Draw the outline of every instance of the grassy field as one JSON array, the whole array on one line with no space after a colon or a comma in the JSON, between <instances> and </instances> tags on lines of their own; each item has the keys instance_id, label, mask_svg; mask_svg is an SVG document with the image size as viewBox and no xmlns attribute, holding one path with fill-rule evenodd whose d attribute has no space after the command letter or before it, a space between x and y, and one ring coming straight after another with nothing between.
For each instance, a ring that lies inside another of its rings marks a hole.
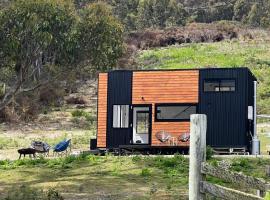
<instances>
[{"instance_id":1,"label":"grassy field","mask_svg":"<svg viewBox=\"0 0 270 200\"><path fill-rule=\"evenodd\" d=\"M174 46L166 48L161 48L143 51L141 53L139 56L139 60L141 64L147 68L166 69L190 68L213 67L239 67L243 66L252 67L256 67L253 65L263 64L270 65L270 43L258 42L253 41L247 42L243 42L236 40L234 41L227 41L216 43L206 43L190 44L186 44L182 46Z\"/></svg>"},{"instance_id":2,"label":"grassy field","mask_svg":"<svg viewBox=\"0 0 270 200\"><path fill-rule=\"evenodd\" d=\"M141 68L148 69L171 69L192 68L215 67L249 67L259 80L258 93L258 113L270 113L270 41L258 40L243 41L233 40L231 41L225 41L217 43L209 43L187 44L177 46L173 46L165 48L159 48L140 52L138 56L138 62Z\"/></svg>"},{"instance_id":3,"label":"grassy field","mask_svg":"<svg viewBox=\"0 0 270 200\"><path fill-rule=\"evenodd\" d=\"M151 198L162 199L187 199L188 165L187 159L179 156L172 158L164 158L160 157L156 158L126 157L116 157L108 155L103 157L95 156L77 157L69 157L60 159L46 160L42 159L33 161L29 160L16 161L9 163L4 161L0 162L0 196L4 196L9 189L18 187L23 184L38 188L47 188L52 187L58 190L67 199L102 199L147 199Z\"/></svg>"},{"instance_id":4,"label":"grassy field","mask_svg":"<svg viewBox=\"0 0 270 200\"><path fill-rule=\"evenodd\" d=\"M188 159L178 155L171 157L164 157L160 156L154 157L148 157L136 156L132 157L100 156L83 155L78 157L70 157L48 160L44 159L30 160L4 161L0 161L0 199L6 196L9 191L16 191L20 186L25 185L33 188L46 190L53 188L60 192L65 199L162 199L188 199L187 195L188 191ZM227 161L231 163L231 170L239 171L252 176L263 178L270 181L270 178L265 175L265 167L270 164L270 159L252 158L235 158ZM222 185L234 187L246 191L240 186L227 183L212 177L207 177L208 180L214 183L218 183ZM213 163L218 163L221 159L209 160Z\"/></svg>"},{"instance_id":5,"label":"grassy field","mask_svg":"<svg viewBox=\"0 0 270 200\"><path fill-rule=\"evenodd\" d=\"M71 145L73 151L82 151L89 150L89 144L90 138L94 138L96 133L96 129L95 114L88 110L78 109L63 109L59 111L48 112L46 115L41 115L38 120L29 124L18 124L20 125L12 124L11 125L5 124L0 124L0 160L8 159L13 160L18 158L17 149L25 147L29 147L32 141L42 141L46 142L53 147L53 146L64 139L71 139Z\"/></svg>"},{"instance_id":6,"label":"grassy field","mask_svg":"<svg viewBox=\"0 0 270 200\"><path fill-rule=\"evenodd\" d=\"M38 122L28 126L9 126L2 124L0 128L0 200L23 185L38 189L46 189L53 188L60 192L67 199L157 199L188 199L188 160L182 156L164 157L159 156L155 157L117 157L109 155L103 156L86 156L59 158L54 159L16 160L18 156L16 150L29 145L32 140L45 140L52 146L64 138L72 138L72 150L89 150L89 138L95 137L95 113L87 110L61 109L60 111L50 112L43 116ZM138 56L138 63L144 68L158 69L179 68L212 67L216 66L223 67L235 67L246 66L250 68L257 77L260 82L259 86L258 105L260 113L270 113L270 42L252 41L225 41L217 43L189 44L142 51ZM270 165L270 158L236 158L227 160L231 163L231 169L250 175L270 180L265 174L266 165ZM266 147L270 142L270 123L262 120L258 127L262 153L266 155ZM243 189L239 186L233 185L211 177L207 177L211 182ZM210 162L217 163L221 159L217 159Z\"/></svg>"},{"instance_id":7,"label":"grassy field","mask_svg":"<svg viewBox=\"0 0 270 200\"><path fill-rule=\"evenodd\" d=\"M261 153L263 154L267 154L267 150L269 150L270 152L270 123L268 122L266 123L262 123L258 124L257 128L259 135L259 137L261 144L260 143L261 149Z\"/></svg>"}]
</instances>

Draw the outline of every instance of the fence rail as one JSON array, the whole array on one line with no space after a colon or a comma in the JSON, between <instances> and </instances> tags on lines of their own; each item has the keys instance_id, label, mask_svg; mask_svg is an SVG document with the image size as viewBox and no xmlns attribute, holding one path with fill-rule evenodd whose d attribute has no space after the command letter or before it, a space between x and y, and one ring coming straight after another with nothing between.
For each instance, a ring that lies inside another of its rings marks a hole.
<instances>
[{"instance_id":1,"label":"fence rail","mask_svg":"<svg viewBox=\"0 0 270 200\"><path fill-rule=\"evenodd\" d=\"M201 173L219 178L228 182L235 183L244 187L257 189L262 191L266 191L270 189L270 187L269 183L262 179L257 178L249 176L244 175L237 172L230 171L221 167L215 166L213 166L208 163L204 162L205 163L202 163Z\"/></svg>"},{"instance_id":2,"label":"fence rail","mask_svg":"<svg viewBox=\"0 0 270 200\"><path fill-rule=\"evenodd\" d=\"M248 194L240 191L229 188L224 187L216 184L212 184L208 182L204 181L203 181L200 183L201 187L201 192L210 194L215 197L225 199L231 200L235 199L242 200L263 200L263 198L252 194Z\"/></svg>"}]
</instances>

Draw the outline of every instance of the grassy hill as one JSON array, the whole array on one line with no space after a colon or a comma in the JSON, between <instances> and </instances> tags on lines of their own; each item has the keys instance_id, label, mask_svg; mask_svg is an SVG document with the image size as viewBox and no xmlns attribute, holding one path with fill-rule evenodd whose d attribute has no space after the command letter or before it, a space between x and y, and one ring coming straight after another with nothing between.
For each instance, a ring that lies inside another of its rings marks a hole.
<instances>
[{"instance_id":1,"label":"grassy hill","mask_svg":"<svg viewBox=\"0 0 270 200\"><path fill-rule=\"evenodd\" d=\"M137 61L139 64L140 68L147 69L171 69L192 68L215 67L249 67L259 80L258 93L258 113L270 113L270 42L266 40L250 40L246 41L242 40L232 40L230 41L225 41L214 43L207 43L187 44L172 46L164 48L158 48L142 51L138 54Z\"/></svg>"}]
</instances>

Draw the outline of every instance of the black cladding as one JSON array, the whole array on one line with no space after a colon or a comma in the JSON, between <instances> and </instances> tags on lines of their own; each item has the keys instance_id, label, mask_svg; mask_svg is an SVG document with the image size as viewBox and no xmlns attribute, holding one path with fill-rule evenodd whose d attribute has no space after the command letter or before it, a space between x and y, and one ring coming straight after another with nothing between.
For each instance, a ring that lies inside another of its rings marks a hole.
<instances>
[{"instance_id":1,"label":"black cladding","mask_svg":"<svg viewBox=\"0 0 270 200\"><path fill-rule=\"evenodd\" d=\"M132 135L131 136L132 132L131 126L130 128L113 128L113 105L131 105L132 103L132 71L126 71L122 70L124 71L113 71L108 73L108 105L107 124L107 145L106 143L107 148L116 148L120 145L125 145L130 144L130 142Z\"/></svg>"},{"instance_id":2,"label":"black cladding","mask_svg":"<svg viewBox=\"0 0 270 200\"><path fill-rule=\"evenodd\" d=\"M246 68L229 68L227 69L204 69L200 70L199 93L199 113L207 115L207 144L214 147L249 147L250 135L250 131L253 132L249 125L250 123L248 119L248 105L253 105L253 77L250 77L250 71ZM235 91L219 92L205 92L203 88L204 87L203 82L207 79L216 79L235 80Z\"/></svg>"}]
</instances>

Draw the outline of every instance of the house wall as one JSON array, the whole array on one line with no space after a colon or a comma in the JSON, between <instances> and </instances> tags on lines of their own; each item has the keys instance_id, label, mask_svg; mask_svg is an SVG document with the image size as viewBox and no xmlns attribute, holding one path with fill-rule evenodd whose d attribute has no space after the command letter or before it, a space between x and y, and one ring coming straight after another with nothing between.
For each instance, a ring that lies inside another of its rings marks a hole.
<instances>
[{"instance_id":1,"label":"house wall","mask_svg":"<svg viewBox=\"0 0 270 200\"><path fill-rule=\"evenodd\" d=\"M248 68L229 68L227 69L202 69L200 72L200 100L199 113L207 115L207 145L214 147L241 147L248 146L249 141L248 140L249 136L248 129L247 110L248 112L248 91L253 88L249 88L248 83ZM204 92L203 87L203 83L205 79L234 79L236 83L236 87L234 92Z\"/></svg>"},{"instance_id":2,"label":"house wall","mask_svg":"<svg viewBox=\"0 0 270 200\"><path fill-rule=\"evenodd\" d=\"M199 95L199 70L181 70L179 71L143 71L145 72L137 71L133 71L132 96L132 104L152 104L152 146L167 146L169 143L161 143L156 137L156 133L160 131L164 131L170 133L177 140L180 135L184 133L189 132L190 122L155 122L155 103L198 103ZM178 146L188 146L188 143L184 143L178 142Z\"/></svg>"},{"instance_id":3,"label":"house wall","mask_svg":"<svg viewBox=\"0 0 270 200\"><path fill-rule=\"evenodd\" d=\"M98 87L98 115L97 134L97 147L102 148L106 147L106 140L107 122L107 90L108 74L106 73L101 73L99 74Z\"/></svg>"},{"instance_id":4,"label":"house wall","mask_svg":"<svg viewBox=\"0 0 270 200\"><path fill-rule=\"evenodd\" d=\"M129 145L131 140L132 134L132 129L131 127L127 128L113 128L113 105L131 105L132 103L132 71L123 70L119 70L117 71L113 71L108 74L108 89L107 114L107 124L106 147L109 148L116 148L120 146L118 145Z\"/></svg>"}]
</instances>

